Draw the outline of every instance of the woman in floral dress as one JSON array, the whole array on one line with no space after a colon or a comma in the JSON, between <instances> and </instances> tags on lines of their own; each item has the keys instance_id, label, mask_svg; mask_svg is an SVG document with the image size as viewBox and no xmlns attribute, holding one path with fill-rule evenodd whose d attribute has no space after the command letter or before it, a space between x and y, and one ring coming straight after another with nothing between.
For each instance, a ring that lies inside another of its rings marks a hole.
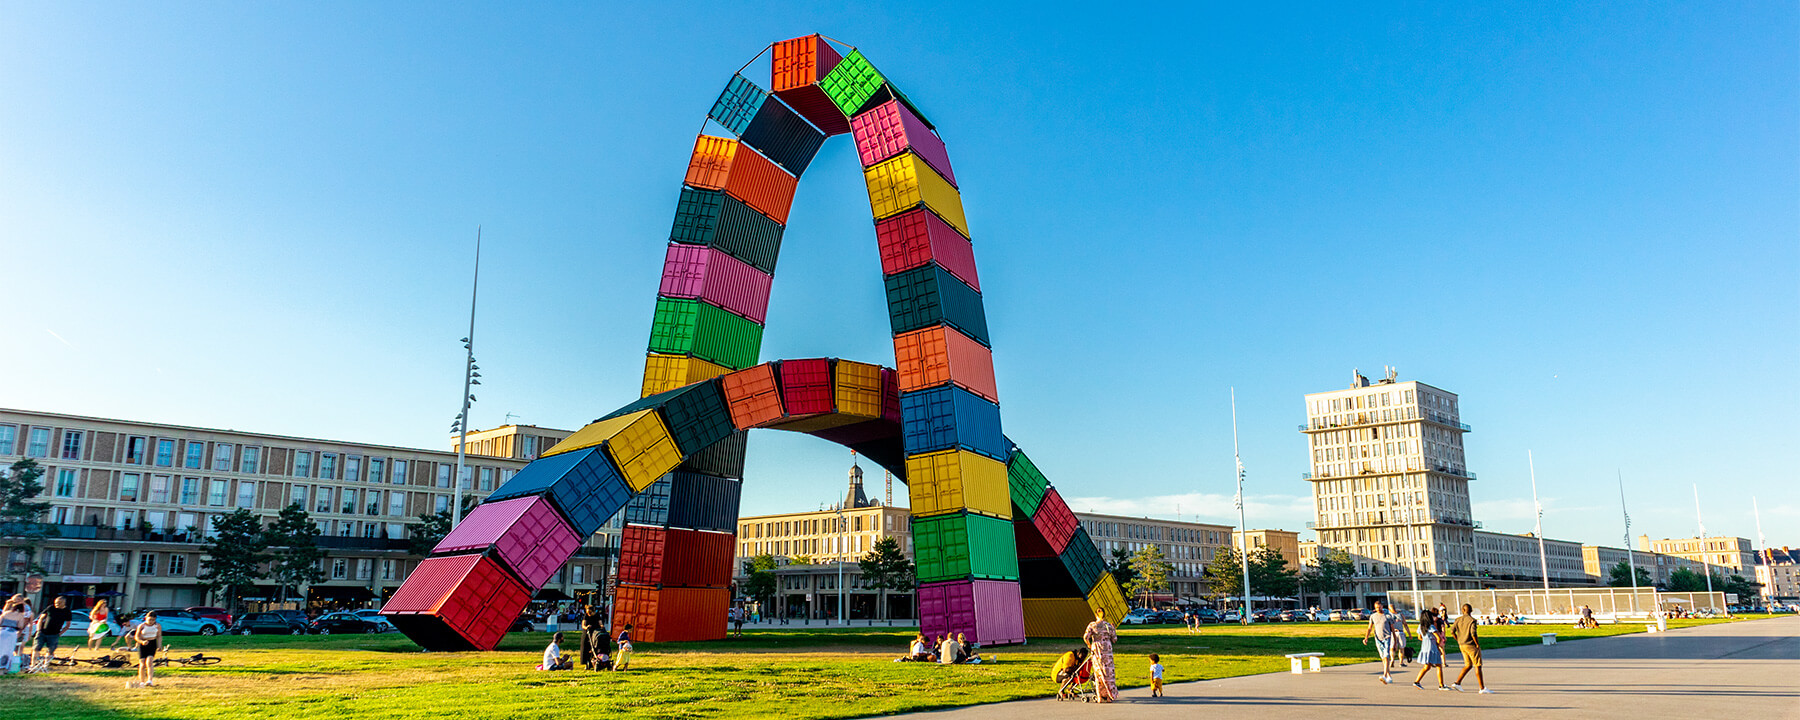
<instances>
[{"instance_id":1,"label":"woman in floral dress","mask_svg":"<svg viewBox=\"0 0 1800 720\"><path fill-rule=\"evenodd\" d=\"M1096 608L1094 621L1087 627L1083 637L1089 648L1097 694L1100 702L1111 702L1117 697L1117 690L1112 649L1113 643L1117 641L1117 633L1115 627L1106 619L1104 610Z\"/></svg>"}]
</instances>

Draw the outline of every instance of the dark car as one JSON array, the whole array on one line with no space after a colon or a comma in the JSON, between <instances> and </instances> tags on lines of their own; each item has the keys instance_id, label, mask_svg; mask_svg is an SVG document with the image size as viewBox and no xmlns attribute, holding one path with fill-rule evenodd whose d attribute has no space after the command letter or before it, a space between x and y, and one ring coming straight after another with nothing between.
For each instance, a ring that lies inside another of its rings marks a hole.
<instances>
[{"instance_id":1,"label":"dark car","mask_svg":"<svg viewBox=\"0 0 1800 720\"><path fill-rule=\"evenodd\" d=\"M1279 614L1280 621L1285 622L1304 622L1309 619L1305 612L1298 610L1290 610L1282 610Z\"/></svg>"},{"instance_id":2,"label":"dark car","mask_svg":"<svg viewBox=\"0 0 1800 720\"><path fill-rule=\"evenodd\" d=\"M1186 618L1182 612L1165 610L1158 613L1160 623L1185 624Z\"/></svg>"},{"instance_id":3,"label":"dark car","mask_svg":"<svg viewBox=\"0 0 1800 720\"><path fill-rule=\"evenodd\" d=\"M1220 622L1220 617L1218 612L1211 608L1202 608L1194 612L1202 623L1211 624Z\"/></svg>"},{"instance_id":4,"label":"dark car","mask_svg":"<svg viewBox=\"0 0 1800 720\"><path fill-rule=\"evenodd\" d=\"M186 611L200 617L213 619L219 621L223 627L231 627L234 623L233 617L224 609L215 607L200 606L184 608Z\"/></svg>"},{"instance_id":5,"label":"dark car","mask_svg":"<svg viewBox=\"0 0 1800 720\"><path fill-rule=\"evenodd\" d=\"M1269 623L1282 621L1281 612L1276 610L1265 609L1263 610L1254 611L1252 615L1255 622Z\"/></svg>"},{"instance_id":6,"label":"dark car","mask_svg":"<svg viewBox=\"0 0 1800 720\"><path fill-rule=\"evenodd\" d=\"M325 615L312 622L312 631L322 635L351 633L362 634L374 634L382 632L384 628L381 623L346 612L338 612Z\"/></svg>"},{"instance_id":7,"label":"dark car","mask_svg":"<svg viewBox=\"0 0 1800 720\"><path fill-rule=\"evenodd\" d=\"M262 634L280 634L301 635L308 634L310 627L309 622L295 620L291 617L275 612L247 613L238 619L238 623L231 628L232 633L241 635Z\"/></svg>"},{"instance_id":8,"label":"dark car","mask_svg":"<svg viewBox=\"0 0 1800 720\"><path fill-rule=\"evenodd\" d=\"M509 628L507 632L534 632L535 628L532 617L523 615L515 619L515 620Z\"/></svg>"}]
</instances>

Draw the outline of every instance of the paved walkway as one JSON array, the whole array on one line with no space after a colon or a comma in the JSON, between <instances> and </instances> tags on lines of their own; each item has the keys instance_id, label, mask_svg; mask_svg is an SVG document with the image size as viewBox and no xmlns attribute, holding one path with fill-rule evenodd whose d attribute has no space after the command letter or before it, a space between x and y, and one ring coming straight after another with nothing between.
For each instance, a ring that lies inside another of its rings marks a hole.
<instances>
[{"instance_id":1,"label":"paved walkway","mask_svg":"<svg viewBox=\"0 0 1800 720\"><path fill-rule=\"evenodd\" d=\"M1494 695L1477 695L1471 673L1464 693L1436 691L1433 677L1422 692L1406 681L1387 686L1378 683L1379 664L1329 667L1319 674L1271 674L1169 685L1163 698L1150 698L1148 687L1124 691L1119 702L1109 705L1033 700L987 705L924 714L931 720L961 718L1043 720L1062 718L1100 719L1191 718L1204 713L1256 718L1463 718L1626 718L1633 720L1715 718L1800 719L1800 616L1695 627L1654 634L1637 634L1487 651L1484 655L1486 676ZM1446 682L1454 682L1454 670L1446 667Z\"/></svg>"}]
</instances>

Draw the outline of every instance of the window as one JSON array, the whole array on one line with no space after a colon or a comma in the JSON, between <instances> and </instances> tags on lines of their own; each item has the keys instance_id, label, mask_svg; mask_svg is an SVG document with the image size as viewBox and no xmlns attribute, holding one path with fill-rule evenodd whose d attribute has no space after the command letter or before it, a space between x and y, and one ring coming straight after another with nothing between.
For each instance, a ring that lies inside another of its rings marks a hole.
<instances>
[{"instance_id":1,"label":"window","mask_svg":"<svg viewBox=\"0 0 1800 720\"><path fill-rule=\"evenodd\" d=\"M315 507L315 511L321 513L331 512L333 491L332 487L320 486L317 492L317 499Z\"/></svg>"},{"instance_id":2,"label":"window","mask_svg":"<svg viewBox=\"0 0 1800 720\"><path fill-rule=\"evenodd\" d=\"M377 490L364 490L366 510L366 515L376 515L380 514L380 501L381 493Z\"/></svg>"},{"instance_id":3,"label":"window","mask_svg":"<svg viewBox=\"0 0 1800 720\"><path fill-rule=\"evenodd\" d=\"M389 492L389 515L398 516L403 516L406 514L405 509L405 493L398 491Z\"/></svg>"},{"instance_id":4,"label":"window","mask_svg":"<svg viewBox=\"0 0 1800 720\"><path fill-rule=\"evenodd\" d=\"M355 481L361 479L362 465L362 460L360 456L352 455L345 455L345 471L343 475L343 479L351 481Z\"/></svg>"},{"instance_id":5,"label":"window","mask_svg":"<svg viewBox=\"0 0 1800 720\"><path fill-rule=\"evenodd\" d=\"M359 558L357 561L356 580L367 580L371 578L372 570L373 560L369 558Z\"/></svg>"},{"instance_id":6,"label":"window","mask_svg":"<svg viewBox=\"0 0 1800 720\"><path fill-rule=\"evenodd\" d=\"M227 472L232 471L232 464L234 453L234 445L226 443L215 443L214 448L213 470Z\"/></svg>"},{"instance_id":7,"label":"window","mask_svg":"<svg viewBox=\"0 0 1800 720\"><path fill-rule=\"evenodd\" d=\"M201 469L204 457L205 448L204 443L192 441L186 442L186 454L184 460L184 466L191 469Z\"/></svg>"},{"instance_id":8,"label":"window","mask_svg":"<svg viewBox=\"0 0 1800 720\"><path fill-rule=\"evenodd\" d=\"M437 467L437 487L442 488L446 488L450 487L450 478L452 469L450 465L440 463Z\"/></svg>"},{"instance_id":9,"label":"window","mask_svg":"<svg viewBox=\"0 0 1800 720\"><path fill-rule=\"evenodd\" d=\"M64 430L60 458L67 460L80 460L83 432L74 430Z\"/></svg>"},{"instance_id":10,"label":"window","mask_svg":"<svg viewBox=\"0 0 1800 720\"><path fill-rule=\"evenodd\" d=\"M63 524L70 524L70 512L71 508L57 506L59 507L52 507L50 515L52 524L62 525Z\"/></svg>"},{"instance_id":11,"label":"window","mask_svg":"<svg viewBox=\"0 0 1800 720\"><path fill-rule=\"evenodd\" d=\"M352 521L339 521L339 536L344 537L350 537L354 535L354 532L356 523Z\"/></svg>"},{"instance_id":12,"label":"window","mask_svg":"<svg viewBox=\"0 0 1800 720\"><path fill-rule=\"evenodd\" d=\"M260 448L256 447L243 447L242 452L240 472L247 474L255 474L259 472L260 456Z\"/></svg>"},{"instance_id":13,"label":"window","mask_svg":"<svg viewBox=\"0 0 1800 720\"><path fill-rule=\"evenodd\" d=\"M47 428L34 427L29 430L27 446L27 456L35 458L44 458L48 456L51 430Z\"/></svg>"},{"instance_id":14,"label":"window","mask_svg":"<svg viewBox=\"0 0 1800 720\"><path fill-rule=\"evenodd\" d=\"M301 451L294 453L293 476L312 478L312 455L310 452Z\"/></svg>"},{"instance_id":15,"label":"window","mask_svg":"<svg viewBox=\"0 0 1800 720\"><path fill-rule=\"evenodd\" d=\"M171 439L157 439L155 446L154 464L163 467L172 467L174 458L175 448L175 441Z\"/></svg>"},{"instance_id":16,"label":"window","mask_svg":"<svg viewBox=\"0 0 1800 720\"><path fill-rule=\"evenodd\" d=\"M126 440L126 454L125 461L130 464L144 464L146 460L147 446L148 442L146 437L138 436L132 436Z\"/></svg>"},{"instance_id":17,"label":"window","mask_svg":"<svg viewBox=\"0 0 1800 720\"><path fill-rule=\"evenodd\" d=\"M408 462L404 460L396 459L393 462L393 468L391 484L401 485L405 484Z\"/></svg>"},{"instance_id":18,"label":"window","mask_svg":"<svg viewBox=\"0 0 1800 720\"><path fill-rule=\"evenodd\" d=\"M186 564L186 556L182 554L173 554L169 556L166 572L167 576L172 577L181 577L185 576Z\"/></svg>"},{"instance_id":19,"label":"window","mask_svg":"<svg viewBox=\"0 0 1800 720\"><path fill-rule=\"evenodd\" d=\"M303 485L293 485L290 489L290 505L297 505L303 509L307 507L307 503L309 492L309 486Z\"/></svg>"},{"instance_id":20,"label":"window","mask_svg":"<svg viewBox=\"0 0 1800 720\"><path fill-rule=\"evenodd\" d=\"M369 522L363 524L363 531L362 536L365 538L374 538L377 536L378 528L378 523ZM367 579L366 575L358 578L361 579Z\"/></svg>"},{"instance_id":21,"label":"window","mask_svg":"<svg viewBox=\"0 0 1800 720\"><path fill-rule=\"evenodd\" d=\"M504 487L511 479L514 475L516 471L502 468L499 472L497 479L497 485L500 487Z\"/></svg>"},{"instance_id":22,"label":"window","mask_svg":"<svg viewBox=\"0 0 1800 720\"><path fill-rule=\"evenodd\" d=\"M341 512L344 514L355 514L356 492L354 489L344 489L342 492L342 501Z\"/></svg>"},{"instance_id":23,"label":"window","mask_svg":"<svg viewBox=\"0 0 1800 720\"><path fill-rule=\"evenodd\" d=\"M480 469L480 490L485 491L491 491L493 488L493 468L484 467Z\"/></svg>"},{"instance_id":24,"label":"window","mask_svg":"<svg viewBox=\"0 0 1800 720\"><path fill-rule=\"evenodd\" d=\"M463 490L468 490L472 489L472 478L475 467L466 465L461 468L460 485Z\"/></svg>"},{"instance_id":25,"label":"window","mask_svg":"<svg viewBox=\"0 0 1800 720\"><path fill-rule=\"evenodd\" d=\"M366 481L372 483L379 483L383 482L385 469L385 461L381 459L369 458L369 473Z\"/></svg>"},{"instance_id":26,"label":"window","mask_svg":"<svg viewBox=\"0 0 1800 720\"><path fill-rule=\"evenodd\" d=\"M394 560L383 560L381 563L381 580L391 580L395 579L394 570Z\"/></svg>"},{"instance_id":27,"label":"window","mask_svg":"<svg viewBox=\"0 0 1800 720\"><path fill-rule=\"evenodd\" d=\"M255 503L256 483L253 481L239 481L238 486L237 507L246 509L253 508Z\"/></svg>"},{"instance_id":28,"label":"window","mask_svg":"<svg viewBox=\"0 0 1800 720\"><path fill-rule=\"evenodd\" d=\"M57 477L54 489L55 496L67 498L74 497L77 479L77 469L57 469Z\"/></svg>"},{"instance_id":29,"label":"window","mask_svg":"<svg viewBox=\"0 0 1800 720\"><path fill-rule=\"evenodd\" d=\"M337 479L336 473L337 455L329 453L321 453L319 457L319 472L318 476L323 479Z\"/></svg>"},{"instance_id":30,"label":"window","mask_svg":"<svg viewBox=\"0 0 1800 720\"><path fill-rule=\"evenodd\" d=\"M343 558L334 558L332 564L330 574L331 579L346 579L348 568L347 560Z\"/></svg>"},{"instance_id":31,"label":"window","mask_svg":"<svg viewBox=\"0 0 1800 720\"><path fill-rule=\"evenodd\" d=\"M56 549L45 549L41 557L41 561L47 574L58 574L63 572L63 551Z\"/></svg>"},{"instance_id":32,"label":"window","mask_svg":"<svg viewBox=\"0 0 1800 720\"><path fill-rule=\"evenodd\" d=\"M577 584L586 583L585 574L586 566L582 565L575 565L571 567L571 582Z\"/></svg>"},{"instance_id":33,"label":"window","mask_svg":"<svg viewBox=\"0 0 1800 720\"><path fill-rule=\"evenodd\" d=\"M149 502L158 503L166 503L170 502L171 476L165 475L153 475L150 482Z\"/></svg>"},{"instance_id":34,"label":"window","mask_svg":"<svg viewBox=\"0 0 1800 720\"><path fill-rule=\"evenodd\" d=\"M209 482L208 505L223 507L226 503L227 493L227 481L222 479L212 479Z\"/></svg>"},{"instance_id":35,"label":"window","mask_svg":"<svg viewBox=\"0 0 1800 720\"><path fill-rule=\"evenodd\" d=\"M118 496L119 501L136 501L138 498L139 487L141 476L135 473L123 473L121 475Z\"/></svg>"},{"instance_id":36,"label":"window","mask_svg":"<svg viewBox=\"0 0 1800 720\"><path fill-rule=\"evenodd\" d=\"M11 425L0 425L0 455L8 455L15 454L15 447L17 431L17 426Z\"/></svg>"},{"instance_id":37,"label":"window","mask_svg":"<svg viewBox=\"0 0 1800 720\"><path fill-rule=\"evenodd\" d=\"M106 568L106 575L117 576L121 576L125 574L126 570L126 553L122 552L109 552Z\"/></svg>"},{"instance_id":38,"label":"window","mask_svg":"<svg viewBox=\"0 0 1800 720\"><path fill-rule=\"evenodd\" d=\"M138 571L140 575L155 575L157 566L157 554L146 552L140 554L140 561Z\"/></svg>"},{"instance_id":39,"label":"window","mask_svg":"<svg viewBox=\"0 0 1800 720\"><path fill-rule=\"evenodd\" d=\"M434 504L435 512L441 513L449 511L449 497L446 495L436 495Z\"/></svg>"}]
</instances>

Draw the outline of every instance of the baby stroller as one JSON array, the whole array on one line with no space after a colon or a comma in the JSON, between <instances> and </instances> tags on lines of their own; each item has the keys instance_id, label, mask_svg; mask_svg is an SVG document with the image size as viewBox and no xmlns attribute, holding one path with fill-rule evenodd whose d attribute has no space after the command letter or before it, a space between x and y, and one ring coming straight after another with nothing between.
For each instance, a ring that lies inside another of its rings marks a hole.
<instances>
[{"instance_id":1,"label":"baby stroller","mask_svg":"<svg viewBox=\"0 0 1800 720\"><path fill-rule=\"evenodd\" d=\"M1077 651L1080 661L1075 665L1060 672L1058 677L1059 685L1057 696L1058 701L1077 700L1084 702L1093 702L1097 700L1097 689L1094 683L1092 668L1092 661L1085 651Z\"/></svg>"}]
</instances>

